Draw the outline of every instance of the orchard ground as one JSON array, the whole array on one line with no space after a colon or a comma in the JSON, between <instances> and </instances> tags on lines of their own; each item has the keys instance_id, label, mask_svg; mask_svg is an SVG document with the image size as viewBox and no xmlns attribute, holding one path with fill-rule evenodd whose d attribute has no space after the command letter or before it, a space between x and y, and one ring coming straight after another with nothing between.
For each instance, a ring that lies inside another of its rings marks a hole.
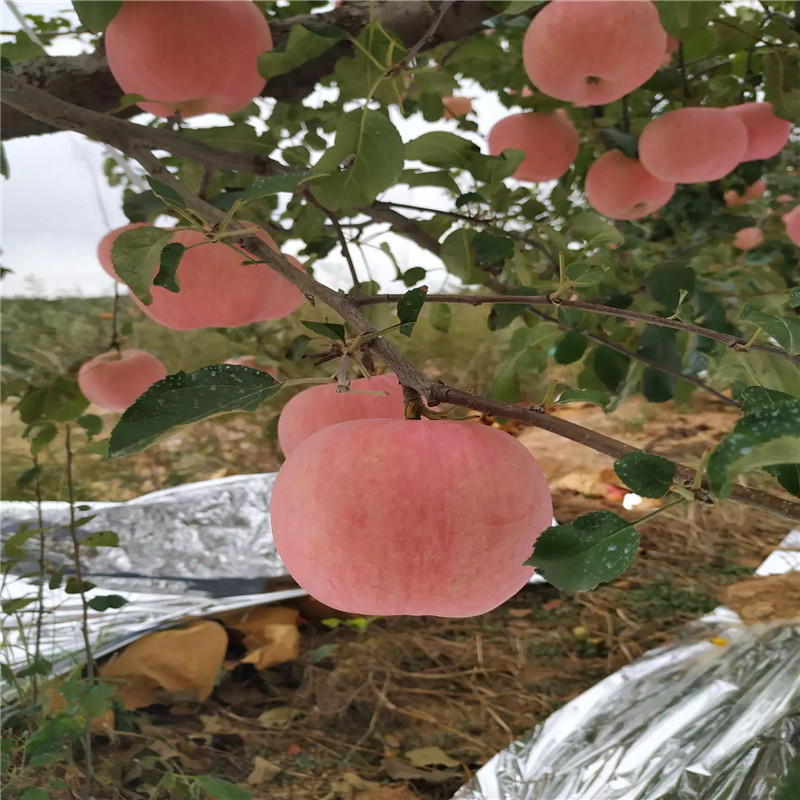
<instances>
[{"instance_id":1,"label":"orchard ground","mask_svg":"<svg viewBox=\"0 0 800 800\"><path fill-rule=\"evenodd\" d=\"M245 785L258 756L274 765L270 779L250 787L253 797L401 800L446 798L493 754L581 692L652 647L673 639L680 625L717 606L724 586L747 577L787 533L786 522L730 502L708 511L695 506L669 512L642 527L641 554L624 577L591 593L565 594L549 586L530 586L491 614L462 620L401 617L371 620L364 630L344 624L332 629L320 621L331 614L306 601L296 604L302 617L300 658L265 670L242 666L228 672L203 707L155 707L132 713L131 726L118 719L116 739L98 741L97 779L105 787L154 786L166 771L214 774ZM275 439L275 416L285 397L253 414L230 414L187 427L147 451L126 459L108 461L98 454L76 458L76 489L79 499L126 500L147 491L225 475L278 470L281 460ZM696 393L690 405L647 404L640 398L629 400L611 416L589 405L558 412L586 426L668 457L697 458L729 428L736 411ZM538 429L513 429L537 457L550 480L556 516L568 520L588 511L606 509L632 519L642 514L641 507L625 512L619 494L608 485L610 460ZM4 333L12 340L25 331L31 345L59 359L90 351L107 335L107 299L45 301L22 299L5 301ZM482 332L488 308L454 308L454 336L443 336L424 323L408 346L422 354L452 347L425 370L479 389L488 364L496 363L507 341L501 336L487 341ZM121 319L138 318L129 345L146 348L190 369L237 355L235 343L212 330L173 333L154 324L125 301ZM13 481L30 464L15 415L3 413L3 498L28 497ZM65 496L57 441L51 444L44 484L48 499ZM414 749L440 747L453 764L421 766ZM78 789L82 776L55 765L35 773L37 782L56 775ZM305 359L282 362L281 367L302 374L311 367ZM522 399L532 402L544 392L534 376ZM288 709L276 714L273 729L258 720L265 710ZM117 415L102 414L107 432Z\"/></svg>"}]
</instances>

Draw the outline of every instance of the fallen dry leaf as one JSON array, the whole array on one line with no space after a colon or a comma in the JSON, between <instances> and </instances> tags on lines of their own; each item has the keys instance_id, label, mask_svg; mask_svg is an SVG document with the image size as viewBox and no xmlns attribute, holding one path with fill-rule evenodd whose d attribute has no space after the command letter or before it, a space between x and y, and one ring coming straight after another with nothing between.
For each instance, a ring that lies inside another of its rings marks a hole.
<instances>
[{"instance_id":1,"label":"fallen dry leaf","mask_svg":"<svg viewBox=\"0 0 800 800\"><path fill-rule=\"evenodd\" d=\"M245 633L243 642L247 652L240 662L252 664L259 670L295 659L299 656L300 644L300 636L297 626L298 612L292 608L276 606L258 606L240 611L230 612L220 617L221 621L229 628Z\"/></svg>"},{"instance_id":2,"label":"fallen dry leaf","mask_svg":"<svg viewBox=\"0 0 800 800\"><path fill-rule=\"evenodd\" d=\"M289 707L278 707L266 710L258 718L258 722L264 727L270 729L287 729L297 713L296 710Z\"/></svg>"},{"instance_id":3,"label":"fallen dry leaf","mask_svg":"<svg viewBox=\"0 0 800 800\"><path fill-rule=\"evenodd\" d=\"M542 609L545 611L552 611L562 606L563 604L563 598L554 598L542 604Z\"/></svg>"},{"instance_id":4,"label":"fallen dry leaf","mask_svg":"<svg viewBox=\"0 0 800 800\"><path fill-rule=\"evenodd\" d=\"M451 758L440 748L436 746L429 746L413 749L405 753L406 758L413 766L418 767L434 766L457 767L460 762Z\"/></svg>"},{"instance_id":5,"label":"fallen dry leaf","mask_svg":"<svg viewBox=\"0 0 800 800\"><path fill-rule=\"evenodd\" d=\"M330 787L332 793L343 800L351 800L356 797L363 798L363 792L368 791L376 791L382 788L381 784L363 779L355 773L347 772L341 776L341 780L332 781Z\"/></svg>"},{"instance_id":6,"label":"fallen dry leaf","mask_svg":"<svg viewBox=\"0 0 800 800\"><path fill-rule=\"evenodd\" d=\"M517 618L523 618L532 615L532 609L511 608L509 611L510 616Z\"/></svg>"},{"instance_id":7,"label":"fallen dry leaf","mask_svg":"<svg viewBox=\"0 0 800 800\"><path fill-rule=\"evenodd\" d=\"M228 727L223 720L216 716L208 715L199 715L199 719L203 726L203 732L211 734L223 732L228 730Z\"/></svg>"},{"instance_id":8,"label":"fallen dry leaf","mask_svg":"<svg viewBox=\"0 0 800 800\"><path fill-rule=\"evenodd\" d=\"M429 783L441 783L449 781L458 776L456 772L448 771L430 770L417 768L406 762L392 758L383 758L381 761L381 767L388 776L396 780L423 780Z\"/></svg>"},{"instance_id":9,"label":"fallen dry leaf","mask_svg":"<svg viewBox=\"0 0 800 800\"><path fill-rule=\"evenodd\" d=\"M356 800L419 800L419 797L408 788L404 786L394 787L383 786L378 789L358 794Z\"/></svg>"},{"instance_id":10,"label":"fallen dry leaf","mask_svg":"<svg viewBox=\"0 0 800 800\"><path fill-rule=\"evenodd\" d=\"M255 756L253 768L247 778L247 783L253 786L262 784L271 781L281 772L281 768L277 765L259 756Z\"/></svg>"},{"instance_id":11,"label":"fallen dry leaf","mask_svg":"<svg viewBox=\"0 0 800 800\"><path fill-rule=\"evenodd\" d=\"M212 691L228 645L228 637L223 627L214 621L203 620L190 623L185 628L162 631L147 635L125 648L112 659L100 667L99 674L102 678L118 679L120 683L118 692L124 706L129 710L148 706L163 701L161 690L171 693L178 693L183 701L188 697L195 701L204 701Z\"/></svg>"}]
</instances>

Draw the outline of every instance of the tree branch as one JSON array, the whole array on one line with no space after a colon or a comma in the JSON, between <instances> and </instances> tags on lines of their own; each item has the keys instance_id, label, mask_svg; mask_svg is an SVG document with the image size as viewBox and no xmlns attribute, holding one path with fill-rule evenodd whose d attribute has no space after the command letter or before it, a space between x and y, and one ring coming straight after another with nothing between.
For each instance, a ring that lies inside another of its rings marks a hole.
<instances>
[{"instance_id":1,"label":"tree branch","mask_svg":"<svg viewBox=\"0 0 800 800\"><path fill-rule=\"evenodd\" d=\"M637 449L619 441L557 417L490 398L475 396L427 377L373 327L359 308L369 298L353 298L319 283L304 272L293 267L282 254L273 250L259 238L243 233L238 241L230 240L264 263L307 295L328 305L345 320L356 334L372 334L369 346L396 374L401 385L418 392L432 404L451 403L486 413L526 422L615 458ZM102 128L112 136L106 141L138 160L146 170L175 190L183 199L189 209L210 224L221 224L225 218L224 213L187 190L141 140L131 144L126 124L123 137L119 135L120 129L114 126ZM730 495L731 499L778 515L790 520L800 522L800 504L774 495L735 484ZM102 138L93 127L94 118L103 116L86 110L73 108L72 118L79 120L77 129L96 138ZM22 82L4 74L2 85L11 96L10 101L20 106L24 87ZM695 470L680 464L676 478L683 485L693 485ZM57 114L51 119L39 109L48 123L66 129L76 129L65 116ZM245 230L244 225L235 219L228 224L231 230ZM519 297L500 297L499 302L521 302ZM453 301L450 296L442 295L440 302ZM458 298L466 303L473 298Z\"/></svg>"},{"instance_id":2,"label":"tree branch","mask_svg":"<svg viewBox=\"0 0 800 800\"><path fill-rule=\"evenodd\" d=\"M466 295L428 294L425 302L465 304L476 306L489 303L575 308L586 312L618 317L661 327L685 331L717 341L737 351L756 350L778 356L800 366L800 357L794 356L779 348L759 343L749 343L740 337L705 328L679 320L660 317L642 312L596 304L584 301L571 301L555 299L550 295ZM396 303L403 295L383 294L358 299L358 304L363 306L384 303Z\"/></svg>"},{"instance_id":3,"label":"tree branch","mask_svg":"<svg viewBox=\"0 0 800 800\"><path fill-rule=\"evenodd\" d=\"M660 364L594 333L584 330L580 330L581 335L594 342L617 352L626 357L643 363L649 368L660 371L676 378L690 383L713 396L720 401L736 408L740 408L740 404L709 386L700 378L684 374L667 366ZM546 321L555 324L562 330L567 331L572 330L561 323L555 318L535 308L529 308L529 312Z\"/></svg>"},{"instance_id":4,"label":"tree branch","mask_svg":"<svg viewBox=\"0 0 800 800\"><path fill-rule=\"evenodd\" d=\"M301 15L284 19L268 18L275 50L286 45L292 26L306 23L335 25L356 38L370 22L378 22L398 37L404 47L413 47L424 34L430 47L471 35L481 30L485 20L497 14L491 3L482 1L454 3L426 2L419 0L385 0L381 2L348 2L325 14ZM94 53L75 56L38 58L15 66L16 74L57 97L86 109L106 114L113 113L119 106L123 94L110 72L101 43ZM321 55L284 74L270 78L261 95L285 102L299 102L314 90L321 78L332 73L339 59L352 53L353 47L349 41L342 40ZM29 119L4 107L2 136L4 140L52 132L59 128L42 120ZM134 106L120 112L123 118L142 112ZM430 25L440 16L442 21L432 30ZM441 5L447 6L442 14Z\"/></svg>"},{"instance_id":5,"label":"tree branch","mask_svg":"<svg viewBox=\"0 0 800 800\"><path fill-rule=\"evenodd\" d=\"M344 232L338 216L320 203L316 199L309 190L305 190L304 194L306 201L320 209L329 219L335 231L340 244L340 248L350 271L351 277L353 281L353 294L358 295L360 291L360 283Z\"/></svg>"}]
</instances>

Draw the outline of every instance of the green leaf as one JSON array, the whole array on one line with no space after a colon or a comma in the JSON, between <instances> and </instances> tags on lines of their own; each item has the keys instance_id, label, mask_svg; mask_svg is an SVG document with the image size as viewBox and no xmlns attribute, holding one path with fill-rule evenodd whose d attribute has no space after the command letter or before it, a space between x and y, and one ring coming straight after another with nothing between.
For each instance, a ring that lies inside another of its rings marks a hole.
<instances>
[{"instance_id":1,"label":"green leaf","mask_svg":"<svg viewBox=\"0 0 800 800\"><path fill-rule=\"evenodd\" d=\"M793 399L770 406L763 406L738 420L731 432L724 436L709 458L707 466L707 475L713 492L720 498L726 498L730 492L733 481L739 474L762 467L790 464L798 460L800 453L800 399Z\"/></svg>"},{"instance_id":2,"label":"green leaf","mask_svg":"<svg viewBox=\"0 0 800 800\"><path fill-rule=\"evenodd\" d=\"M311 183L311 190L318 201L332 211L367 205L373 202L378 194L396 184L402 172L404 163L404 145L398 132L389 119L380 112L364 108L345 114L337 125L335 143L316 164L315 171L329 173Z\"/></svg>"},{"instance_id":3,"label":"green leaf","mask_svg":"<svg viewBox=\"0 0 800 800\"><path fill-rule=\"evenodd\" d=\"M222 779L212 776L199 776L194 780L212 800L252 800L251 794L247 791L234 784Z\"/></svg>"},{"instance_id":4,"label":"green leaf","mask_svg":"<svg viewBox=\"0 0 800 800\"><path fill-rule=\"evenodd\" d=\"M348 38L348 34L334 26L316 25L310 23L305 25L295 25L291 28L284 48L280 50L272 50L261 54L258 58L258 70L260 75L267 79L289 72L322 54L336 44L337 39ZM321 33L320 29L331 29L341 32L341 36L331 36Z\"/></svg>"},{"instance_id":5,"label":"green leaf","mask_svg":"<svg viewBox=\"0 0 800 800\"><path fill-rule=\"evenodd\" d=\"M140 451L176 427L204 419L217 414L233 411L253 411L281 388L281 384L264 372L234 365L212 365L190 373L178 372L152 385L125 411L111 434L109 445L109 457L114 458Z\"/></svg>"},{"instance_id":6,"label":"green leaf","mask_svg":"<svg viewBox=\"0 0 800 800\"><path fill-rule=\"evenodd\" d=\"M229 126L191 129L185 128L181 131L181 135L187 138L198 140L217 147L231 151L254 154L268 159L276 147L276 140L267 133L261 136L252 126L242 123Z\"/></svg>"},{"instance_id":7,"label":"green leaf","mask_svg":"<svg viewBox=\"0 0 800 800\"><path fill-rule=\"evenodd\" d=\"M172 238L175 232L152 227L142 227L122 232L112 244L112 262L116 273L119 277L144 304L148 305L152 302L151 287L161 265L161 252Z\"/></svg>"},{"instance_id":8,"label":"green leaf","mask_svg":"<svg viewBox=\"0 0 800 800\"><path fill-rule=\"evenodd\" d=\"M584 335L576 331L567 331L559 340L556 345L554 353L554 360L559 364L570 364L580 359L583 355L586 349L588 341Z\"/></svg>"},{"instance_id":9,"label":"green leaf","mask_svg":"<svg viewBox=\"0 0 800 800\"><path fill-rule=\"evenodd\" d=\"M514 256L514 243L509 239L484 232L479 232L472 237L472 244L477 262L484 264L490 267L502 267L507 260Z\"/></svg>"},{"instance_id":10,"label":"green leaf","mask_svg":"<svg viewBox=\"0 0 800 800\"><path fill-rule=\"evenodd\" d=\"M473 284L480 283L483 277L482 271L476 267L474 250L472 246L472 242L475 232L467 228L460 228L451 232L441 244L439 255L450 273L459 278L466 284Z\"/></svg>"},{"instance_id":11,"label":"green leaf","mask_svg":"<svg viewBox=\"0 0 800 800\"><path fill-rule=\"evenodd\" d=\"M10 176L10 168L6 152L4 145L0 142L0 172L4 177L9 178Z\"/></svg>"},{"instance_id":12,"label":"green leaf","mask_svg":"<svg viewBox=\"0 0 800 800\"><path fill-rule=\"evenodd\" d=\"M93 33L103 33L108 25L120 9L123 0L106 0L102 3L91 0L73 0L73 8L83 26Z\"/></svg>"},{"instance_id":13,"label":"green leaf","mask_svg":"<svg viewBox=\"0 0 800 800\"><path fill-rule=\"evenodd\" d=\"M4 58L8 61L15 62L31 60L40 57L44 57L48 54L42 47L31 40L27 33L19 29L14 36L14 41L8 42L3 42L2 46Z\"/></svg>"},{"instance_id":14,"label":"green leaf","mask_svg":"<svg viewBox=\"0 0 800 800\"><path fill-rule=\"evenodd\" d=\"M563 591L587 591L622 574L632 563L638 548L639 538L632 524L610 511L595 511L579 516L570 523L549 527L536 540L531 558L524 563L533 567L552 584Z\"/></svg>"},{"instance_id":15,"label":"green leaf","mask_svg":"<svg viewBox=\"0 0 800 800\"><path fill-rule=\"evenodd\" d=\"M33 482L37 477L41 475L42 469L40 465L38 465L25 470L17 479L15 484L18 488L22 488Z\"/></svg>"},{"instance_id":16,"label":"green leaf","mask_svg":"<svg viewBox=\"0 0 800 800\"><path fill-rule=\"evenodd\" d=\"M80 580L75 576L68 576L64 591L69 594L80 594L96 587L96 584L85 580Z\"/></svg>"},{"instance_id":17,"label":"green leaf","mask_svg":"<svg viewBox=\"0 0 800 800\"><path fill-rule=\"evenodd\" d=\"M9 74L13 74L13 65L10 59L4 56L0 57L0 71Z\"/></svg>"},{"instance_id":18,"label":"green leaf","mask_svg":"<svg viewBox=\"0 0 800 800\"><path fill-rule=\"evenodd\" d=\"M31 387L21 399L15 408L18 412L23 423L29 425L42 419L57 421L70 421L81 415L90 404L83 395L76 381L64 377L56 379L51 385L43 387Z\"/></svg>"},{"instance_id":19,"label":"green leaf","mask_svg":"<svg viewBox=\"0 0 800 800\"><path fill-rule=\"evenodd\" d=\"M647 326L640 336L638 350L638 354L675 371L681 371L681 358L676 346L676 331L655 326ZM672 375L648 367L642 373L642 391L647 400L651 402L664 402L673 398L677 379Z\"/></svg>"},{"instance_id":20,"label":"green leaf","mask_svg":"<svg viewBox=\"0 0 800 800\"><path fill-rule=\"evenodd\" d=\"M638 495L650 498L660 498L670 491L677 469L676 465L668 459L645 452L638 451L626 454L616 461L613 466L615 472L625 485Z\"/></svg>"},{"instance_id":21,"label":"green leaf","mask_svg":"<svg viewBox=\"0 0 800 800\"><path fill-rule=\"evenodd\" d=\"M412 267L400 276L404 284L408 287L412 287L420 281L425 279L427 272L423 267Z\"/></svg>"},{"instance_id":22,"label":"green leaf","mask_svg":"<svg viewBox=\"0 0 800 800\"><path fill-rule=\"evenodd\" d=\"M119 537L117 533L113 531L97 531L88 534L80 540L80 545L94 547L115 547L119 546Z\"/></svg>"},{"instance_id":23,"label":"green leaf","mask_svg":"<svg viewBox=\"0 0 800 800\"><path fill-rule=\"evenodd\" d=\"M431 326L436 330L445 334L449 332L451 326L452 316L452 312L450 306L444 303L436 303L431 306L428 320Z\"/></svg>"},{"instance_id":24,"label":"green leaf","mask_svg":"<svg viewBox=\"0 0 800 800\"><path fill-rule=\"evenodd\" d=\"M784 392L765 388L761 386L747 386L739 394L737 398L742 403L742 413L747 415L760 408L772 406L789 401L793 401L797 399L793 396Z\"/></svg>"},{"instance_id":25,"label":"green leaf","mask_svg":"<svg viewBox=\"0 0 800 800\"><path fill-rule=\"evenodd\" d=\"M797 67L797 57L795 53L788 55L776 50L768 50L762 54L762 60L764 79L764 99L772 104L776 115L781 118L793 122L800 117L800 71Z\"/></svg>"},{"instance_id":26,"label":"green leaf","mask_svg":"<svg viewBox=\"0 0 800 800\"><path fill-rule=\"evenodd\" d=\"M571 329L579 328L582 324L584 319L584 314L583 310L560 306L558 307L557 314L558 321L564 326Z\"/></svg>"},{"instance_id":27,"label":"green leaf","mask_svg":"<svg viewBox=\"0 0 800 800\"><path fill-rule=\"evenodd\" d=\"M303 26L316 35L323 37L339 40L349 38L349 34L343 29L331 24L325 23L316 23L306 22Z\"/></svg>"},{"instance_id":28,"label":"green leaf","mask_svg":"<svg viewBox=\"0 0 800 800\"><path fill-rule=\"evenodd\" d=\"M406 160L417 160L435 167L446 168L465 168L470 157L480 151L476 144L453 133L441 131L435 131L424 134L406 145Z\"/></svg>"},{"instance_id":29,"label":"green leaf","mask_svg":"<svg viewBox=\"0 0 800 800\"><path fill-rule=\"evenodd\" d=\"M35 675L47 676L51 674L53 665L49 660L39 657L41 658L35 658L22 669L18 673L19 677L29 677Z\"/></svg>"},{"instance_id":30,"label":"green leaf","mask_svg":"<svg viewBox=\"0 0 800 800\"><path fill-rule=\"evenodd\" d=\"M699 3L694 0L661 0L656 4L660 16L661 24L669 34L679 41L683 41L693 35L703 30L712 18L719 13L719 2L705 2Z\"/></svg>"},{"instance_id":31,"label":"green leaf","mask_svg":"<svg viewBox=\"0 0 800 800\"><path fill-rule=\"evenodd\" d=\"M168 206L153 192L149 190L137 193L130 190L126 189L123 195L123 203L122 208L123 212L130 222L146 222L167 210Z\"/></svg>"},{"instance_id":32,"label":"green leaf","mask_svg":"<svg viewBox=\"0 0 800 800\"><path fill-rule=\"evenodd\" d=\"M650 270L644 280L654 299L663 305L668 315L675 312L678 306L681 290L686 291L689 295L693 292L695 285L695 271L689 267L669 265L664 265Z\"/></svg>"},{"instance_id":33,"label":"green leaf","mask_svg":"<svg viewBox=\"0 0 800 800\"><path fill-rule=\"evenodd\" d=\"M88 600L87 605L95 611L102 612L107 610L120 608L128 603L127 599L119 595L99 595Z\"/></svg>"},{"instance_id":34,"label":"green leaf","mask_svg":"<svg viewBox=\"0 0 800 800\"><path fill-rule=\"evenodd\" d=\"M243 192L239 196L244 203L282 192L294 192L300 183L315 174L307 171L296 171L283 173L258 180L253 183Z\"/></svg>"},{"instance_id":35,"label":"green leaf","mask_svg":"<svg viewBox=\"0 0 800 800\"><path fill-rule=\"evenodd\" d=\"M600 346L594 349L590 357L593 370L602 383L612 392L617 392L625 380L627 376L630 359L622 354L608 348Z\"/></svg>"},{"instance_id":36,"label":"green leaf","mask_svg":"<svg viewBox=\"0 0 800 800\"><path fill-rule=\"evenodd\" d=\"M778 482L786 491L795 496L800 497L800 463L790 463L770 466L764 468L765 472L775 477Z\"/></svg>"},{"instance_id":37,"label":"green leaf","mask_svg":"<svg viewBox=\"0 0 800 800\"><path fill-rule=\"evenodd\" d=\"M333 323L310 321L301 321L301 324L310 330L324 337L345 342L345 329L344 325L337 323Z\"/></svg>"},{"instance_id":38,"label":"green leaf","mask_svg":"<svg viewBox=\"0 0 800 800\"><path fill-rule=\"evenodd\" d=\"M56 438L58 431L55 425L51 423L46 423L39 426L35 434L31 440L31 454L35 456L39 454L44 448Z\"/></svg>"},{"instance_id":39,"label":"green leaf","mask_svg":"<svg viewBox=\"0 0 800 800\"><path fill-rule=\"evenodd\" d=\"M614 128L610 127L601 129L600 137L606 142L616 149L620 150L626 157L633 159L638 159L638 139L634 135Z\"/></svg>"},{"instance_id":40,"label":"green leaf","mask_svg":"<svg viewBox=\"0 0 800 800\"><path fill-rule=\"evenodd\" d=\"M591 403L600 407L604 408L610 403L610 399L600 391L591 389L573 389L562 392L556 402L556 405L562 405L575 402L580 402Z\"/></svg>"},{"instance_id":41,"label":"green leaf","mask_svg":"<svg viewBox=\"0 0 800 800\"><path fill-rule=\"evenodd\" d=\"M160 256L160 263L159 270L153 280L153 285L162 287L171 292L176 293L180 291L180 285L177 275L177 271L181 260L187 248L184 244L177 242L171 242L162 249Z\"/></svg>"},{"instance_id":42,"label":"green leaf","mask_svg":"<svg viewBox=\"0 0 800 800\"><path fill-rule=\"evenodd\" d=\"M605 269L602 267L578 262L569 265L566 269L566 277L576 286L581 287L592 286L601 282L605 276Z\"/></svg>"},{"instance_id":43,"label":"green leaf","mask_svg":"<svg viewBox=\"0 0 800 800\"><path fill-rule=\"evenodd\" d=\"M525 304L503 304L494 304L488 317L488 326L490 330L494 331L502 329L510 325L513 320L525 313L529 306ZM522 286L510 291L510 295L532 296L538 293L533 287Z\"/></svg>"},{"instance_id":44,"label":"green leaf","mask_svg":"<svg viewBox=\"0 0 800 800\"><path fill-rule=\"evenodd\" d=\"M89 414L78 417L75 421L79 426L86 430L87 434L90 439L100 433L103 427L103 422L102 418L94 414Z\"/></svg>"},{"instance_id":45,"label":"green leaf","mask_svg":"<svg viewBox=\"0 0 800 800\"><path fill-rule=\"evenodd\" d=\"M2 612L7 615L12 614L22 609L36 601L36 597L30 597L26 598L13 598L2 602Z\"/></svg>"},{"instance_id":46,"label":"green leaf","mask_svg":"<svg viewBox=\"0 0 800 800\"><path fill-rule=\"evenodd\" d=\"M175 208L182 209L186 209L186 202L176 190L164 183L148 175L146 179L152 191L169 206Z\"/></svg>"},{"instance_id":47,"label":"green leaf","mask_svg":"<svg viewBox=\"0 0 800 800\"><path fill-rule=\"evenodd\" d=\"M47 792L40 788L27 788L20 796L19 800L49 800L50 796ZM99 3L91 3L88 2L84 3L75 3L75 5L102 5Z\"/></svg>"},{"instance_id":48,"label":"green leaf","mask_svg":"<svg viewBox=\"0 0 800 800\"><path fill-rule=\"evenodd\" d=\"M800 308L800 287L794 287L789 291L788 305L792 308Z\"/></svg>"},{"instance_id":49,"label":"green leaf","mask_svg":"<svg viewBox=\"0 0 800 800\"><path fill-rule=\"evenodd\" d=\"M410 337L414 326L419 316L419 314L424 304L428 289L424 287L408 290L397 303L396 313L401 324L399 330L400 334Z\"/></svg>"},{"instance_id":50,"label":"green leaf","mask_svg":"<svg viewBox=\"0 0 800 800\"><path fill-rule=\"evenodd\" d=\"M739 318L756 324L770 336L776 340L782 348L792 355L800 355L800 318L774 315L759 311L746 304Z\"/></svg>"}]
</instances>

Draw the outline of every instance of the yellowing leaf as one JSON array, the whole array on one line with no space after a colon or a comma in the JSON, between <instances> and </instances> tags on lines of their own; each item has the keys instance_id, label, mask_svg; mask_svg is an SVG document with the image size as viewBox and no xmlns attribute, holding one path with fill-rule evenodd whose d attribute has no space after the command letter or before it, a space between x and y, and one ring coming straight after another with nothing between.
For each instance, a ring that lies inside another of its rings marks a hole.
<instances>
[{"instance_id":1,"label":"yellowing leaf","mask_svg":"<svg viewBox=\"0 0 800 800\"><path fill-rule=\"evenodd\" d=\"M406 759L413 765L417 767L421 767L437 765L448 767L458 767L460 762L448 756L441 748L434 746L428 746L414 749L406 752Z\"/></svg>"}]
</instances>

